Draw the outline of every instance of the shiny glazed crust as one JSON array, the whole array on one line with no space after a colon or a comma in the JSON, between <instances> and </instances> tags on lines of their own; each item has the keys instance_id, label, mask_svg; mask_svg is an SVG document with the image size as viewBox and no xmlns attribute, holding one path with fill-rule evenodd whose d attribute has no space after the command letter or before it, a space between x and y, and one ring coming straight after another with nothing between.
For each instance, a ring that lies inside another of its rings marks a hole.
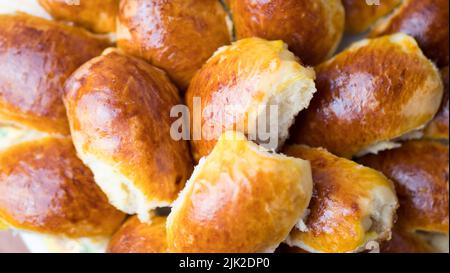
<instances>
[{"instance_id":1,"label":"shiny glazed crust","mask_svg":"<svg viewBox=\"0 0 450 273\"><path fill-rule=\"evenodd\" d=\"M40 131L58 134L70 134L64 107L61 97L64 82L80 65L101 53L109 44L104 40L100 40L84 30L60 24L24 14L15 15L0 15L0 61L1 65L0 82L0 122L18 124Z\"/></svg>"},{"instance_id":2,"label":"shiny glazed crust","mask_svg":"<svg viewBox=\"0 0 450 273\"><path fill-rule=\"evenodd\" d=\"M114 235L111 239L108 247L107 252L112 253L163 253L167 251L166 228L166 217L153 217L151 223L143 223L135 216L131 216Z\"/></svg>"},{"instance_id":3,"label":"shiny glazed crust","mask_svg":"<svg viewBox=\"0 0 450 273\"><path fill-rule=\"evenodd\" d=\"M427 138L438 139L444 139L449 140L449 68L448 66L441 70L442 77L444 84L444 95L439 112L438 113L427 127L425 130L425 135Z\"/></svg>"},{"instance_id":4,"label":"shiny glazed crust","mask_svg":"<svg viewBox=\"0 0 450 273\"><path fill-rule=\"evenodd\" d=\"M22 143L0 152L0 220L12 228L41 233L66 236L72 238L100 236L109 236L119 227L125 216L109 204L106 197L94 182L92 174L77 157L72 144L69 138L48 138Z\"/></svg>"},{"instance_id":5,"label":"shiny glazed crust","mask_svg":"<svg viewBox=\"0 0 450 273\"><path fill-rule=\"evenodd\" d=\"M247 38L234 43L230 46L219 49L198 72L193 79L187 92L185 101L191 111L191 124L195 124L194 115L201 115L202 135L201 139L194 135L195 126L192 130L192 152L196 161L210 153L221 134L227 130L239 130L246 134L257 134L257 132L252 132L252 128L256 128L257 118L260 114L271 102L279 106L279 120L278 124L282 124L281 119L291 119L289 126L299 111L307 107L316 89L314 84L315 74L312 68L303 67L295 56L287 50L287 46L281 41L268 41L257 38ZM194 99L201 99L201 109L200 113L194 111ZM285 132L278 132L287 136L287 127ZM280 138L280 146L285 139ZM283 116L282 110L286 110L286 115ZM292 113L291 117L287 117L288 113ZM276 121L271 121L274 125ZM243 124L243 128L238 127ZM293 93L292 97L289 93Z\"/></svg>"},{"instance_id":6,"label":"shiny glazed crust","mask_svg":"<svg viewBox=\"0 0 450 273\"><path fill-rule=\"evenodd\" d=\"M238 39L250 37L258 37L270 40L283 40L289 45L289 49L293 51L305 64L312 65L316 65L332 55L340 42L344 31L344 23L345 19L344 10L340 0L321 0L317 1L303 0L282 0L264 1L242 0L230 0L229 3L232 13Z\"/></svg>"},{"instance_id":7,"label":"shiny glazed crust","mask_svg":"<svg viewBox=\"0 0 450 273\"><path fill-rule=\"evenodd\" d=\"M143 58L158 67L164 69L181 90L185 90L194 74L219 47L229 43L231 38L225 11L218 0L178 0L170 1L156 0L152 1L140 0L123 0L120 4L118 23L118 46L126 52Z\"/></svg>"},{"instance_id":8,"label":"shiny glazed crust","mask_svg":"<svg viewBox=\"0 0 450 273\"><path fill-rule=\"evenodd\" d=\"M431 247L422 240L413 234L406 232L400 228L394 228L392 232L392 236L391 240L382 243L380 249L381 253L429 253L434 252L433 248Z\"/></svg>"},{"instance_id":9,"label":"shiny glazed crust","mask_svg":"<svg viewBox=\"0 0 450 273\"><path fill-rule=\"evenodd\" d=\"M398 213L398 221L397 225L409 232L423 231L424 232L449 234L449 153L448 146L436 142L428 141L411 141L406 143L400 148L389 151L385 151L377 155L369 155L358 160L363 164L381 171L395 183L397 193L399 198L400 206Z\"/></svg>"},{"instance_id":10,"label":"shiny glazed crust","mask_svg":"<svg viewBox=\"0 0 450 273\"><path fill-rule=\"evenodd\" d=\"M447 0L405 0L398 10L388 19L381 23L371 34L372 37L402 32L415 38L427 57L434 61L439 67L448 66L449 64L449 1Z\"/></svg>"},{"instance_id":11,"label":"shiny glazed crust","mask_svg":"<svg viewBox=\"0 0 450 273\"><path fill-rule=\"evenodd\" d=\"M360 41L332 59L318 66L316 70L317 74L316 86L318 91L307 111L302 112L297 118L297 122L291 132L293 142L316 147L324 147L334 154L345 157L350 157L360 153L375 144L388 141L402 136L425 125L430 121L437 112L441 103L443 92L443 86L438 69L423 55L413 38L403 34L397 34L374 39Z\"/></svg>"},{"instance_id":12,"label":"shiny glazed crust","mask_svg":"<svg viewBox=\"0 0 450 273\"><path fill-rule=\"evenodd\" d=\"M66 83L64 101L70 123L72 136L79 156L94 173L97 182L107 194L111 202L120 209L130 213L140 213L143 220L148 219L147 211L158 206L167 206L175 199L191 172L192 165L187 142L174 140L169 131L174 119L170 117L170 109L181 102L177 90L162 71L141 60L124 55L116 50L107 50L103 55L90 61L78 69ZM127 209L127 202L143 202ZM117 196L118 190L129 196ZM130 194L140 194L139 200ZM121 185L114 184L113 180Z\"/></svg>"},{"instance_id":13,"label":"shiny glazed crust","mask_svg":"<svg viewBox=\"0 0 450 273\"><path fill-rule=\"evenodd\" d=\"M167 233L169 252L272 252L286 237L305 211L311 197L312 189L312 183L309 163L302 160L264 152L257 145L247 141L241 133L227 132L219 140L212 153L198 165L191 178L175 203L167 221Z\"/></svg>"},{"instance_id":14,"label":"shiny glazed crust","mask_svg":"<svg viewBox=\"0 0 450 273\"><path fill-rule=\"evenodd\" d=\"M322 149L312 148L297 145L285 148L284 152L288 155L310 161L312 171L314 187L313 197L309 206L304 228L295 227L287 240L289 245L299 247L311 252L341 253L346 252L357 252L365 250L366 244L372 241L383 241L390 238L390 231L393 225L395 212L398 206L393 183L380 173L369 168L365 168L349 160L337 157Z\"/></svg>"}]
</instances>

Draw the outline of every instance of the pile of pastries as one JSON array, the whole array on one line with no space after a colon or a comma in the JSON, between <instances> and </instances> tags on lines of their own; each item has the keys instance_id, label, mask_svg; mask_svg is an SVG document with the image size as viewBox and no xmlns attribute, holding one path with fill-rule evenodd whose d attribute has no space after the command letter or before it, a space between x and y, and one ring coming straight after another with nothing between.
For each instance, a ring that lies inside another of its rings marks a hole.
<instances>
[{"instance_id":1,"label":"pile of pastries","mask_svg":"<svg viewBox=\"0 0 450 273\"><path fill-rule=\"evenodd\" d=\"M449 0L380 0L378 5L364 0L169 0L40 0L0 1L0 228L15 230L32 252L190 253L238 253L285 252L306 253L387 252L449 252L449 171L448 126ZM183 132L172 132L179 119L177 106L191 114L179 124ZM260 126L267 126L277 134L269 146ZM265 116L272 107L277 108L276 115ZM343 45L350 39L357 40L349 45Z\"/></svg>"}]
</instances>

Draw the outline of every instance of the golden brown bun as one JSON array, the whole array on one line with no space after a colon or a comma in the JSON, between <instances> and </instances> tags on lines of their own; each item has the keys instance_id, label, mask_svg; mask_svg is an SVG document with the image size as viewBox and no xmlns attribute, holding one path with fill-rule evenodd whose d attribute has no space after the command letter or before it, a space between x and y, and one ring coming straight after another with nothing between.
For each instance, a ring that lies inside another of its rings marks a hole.
<instances>
[{"instance_id":1,"label":"golden brown bun","mask_svg":"<svg viewBox=\"0 0 450 273\"><path fill-rule=\"evenodd\" d=\"M167 236L169 251L174 252L230 252L234 253L245 252L273 252L276 248L286 237L303 214L310 201L312 190L311 172L309 162L266 152L255 144L246 140L244 135L230 131L225 133L219 140L212 153L197 166L191 178L175 203L167 220Z\"/></svg>"},{"instance_id":2,"label":"golden brown bun","mask_svg":"<svg viewBox=\"0 0 450 273\"><path fill-rule=\"evenodd\" d=\"M439 67L448 66L449 64L449 0L405 0L401 7L388 19L379 25L371 34L372 37L401 32L411 35L415 38L427 57L434 61Z\"/></svg>"},{"instance_id":3,"label":"golden brown bun","mask_svg":"<svg viewBox=\"0 0 450 273\"><path fill-rule=\"evenodd\" d=\"M69 134L69 130L64 107L61 98L63 85L68 76L83 63L101 53L104 48L108 46L108 42L96 38L84 30L60 24L24 14L16 15L0 15L0 61L1 65L0 80L0 122L17 124L50 133Z\"/></svg>"},{"instance_id":4,"label":"golden brown bun","mask_svg":"<svg viewBox=\"0 0 450 273\"><path fill-rule=\"evenodd\" d=\"M69 138L53 138L49 137L34 141L22 143L0 152L0 219L9 226L17 229L54 235L61 235L73 238L111 235L120 225L125 215L109 205L106 197L96 185L89 169L85 167L77 157L72 144Z\"/></svg>"},{"instance_id":5,"label":"golden brown bun","mask_svg":"<svg viewBox=\"0 0 450 273\"><path fill-rule=\"evenodd\" d=\"M433 120L427 127L425 130L425 135L427 138L438 139L449 139L449 68L448 66L441 70L442 77L444 84L444 95L439 112L438 113Z\"/></svg>"},{"instance_id":6,"label":"golden brown bun","mask_svg":"<svg viewBox=\"0 0 450 273\"><path fill-rule=\"evenodd\" d=\"M118 46L126 52L140 57L165 70L174 81L182 90L186 89L195 73L214 52L219 47L229 43L231 38L225 11L218 0L175 0L171 1L155 0L151 1L143 0L122 0L120 4L118 23Z\"/></svg>"},{"instance_id":7,"label":"golden brown bun","mask_svg":"<svg viewBox=\"0 0 450 273\"><path fill-rule=\"evenodd\" d=\"M318 66L316 70L317 75L316 86L318 90L317 94L313 99L309 108L298 116L296 126L291 130L293 142L316 147L324 147L334 154L345 157L349 157L359 154L380 150L385 142L401 137L423 126L432 119L437 112L441 103L443 92L443 86L438 70L422 53L413 38L403 34L398 34L374 39L360 41L332 59Z\"/></svg>"},{"instance_id":8,"label":"golden brown bun","mask_svg":"<svg viewBox=\"0 0 450 273\"><path fill-rule=\"evenodd\" d=\"M314 187L313 196L309 208L309 212L305 222L305 226L295 226L286 242L291 246L299 247L310 252L341 253L346 252L357 252L364 251L369 242L379 242L389 239L394 220L394 216L398 205L393 183L380 173L374 170L363 167L349 160L336 157L325 150L296 145L288 147L283 151L288 155L310 161L312 171Z\"/></svg>"},{"instance_id":9,"label":"golden brown bun","mask_svg":"<svg viewBox=\"0 0 450 273\"><path fill-rule=\"evenodd\" d=\"M96 181L108 197L110 202L118 208L130 214L138 213L141 220L146 222L149 210L157 207L170 205L184 185L192 170L192 165L187 142L172 140L170 133L170 126L174 120L170 116L170 109L181 102L177 90L163 72L142 60L124 55L116 50L106 50L102 56L93 59L78 69L66 83L64 100L70 124L73 140L79 156L94 173Z\"/></svg>"},{"instance_id":10,"label":"golden brown bun","mask_svg":"<svg viewBox=\"0 0 450 273\"><path fill-rule=\"evenodd\" d=\"M192 136L192 151L196 161L210 153L221 134L227 130L238 130L248 135L258 136L256 124L261 121L260 117L269 105L279 105L278 129L280 146L288 136L288 129L292 124L296 115L300 111L308 106L316 89L314 84L315 74L313 69L303 67L295 56L287 50L287 45L280 41L268 41L257 38L247 38L234 43L230 46L221 48L198 72L193 79L186 95L186 101L191 113L195 113L194 98L201 98L201 122L203 129L201 140ZM238 128L240 124L244 124L244 128ZM191 114L192 123L196 122ZM204 114L211 110L211 114ZM277 123L273 119L272 124ZM229 117L235 117L235 120Z\"/></svg>"},{"instance_id":11,"label":"golden brown bun","mask_svg":"<svg viewBox=\"0 0 450 273\"><path fill-rule=\"evenodd\" d=\"M382 0L379 5L370 5L364 0L342 0L345 9L346 21L346 31L352 33L360 33L365 31L369 29L371 25L375 23L379 19L393 11L401 2L401 0Z\"/></svg>"},{"instance_id":12,"label":"golden brown bun","mask_svg":"<svg viewBox=\"0 0 450 273\"><path fill-rule=\"evenodd\" d=\"M325 60L333 54L341 40L344 29L345 16L344 9L340 0L320 0L316 1L304 0L280 0L264 1L242 0L230 0L229 3L233 18L238 39L249 37L259 37L270 40L282 40L286 42L291 50L306 64L311 65L315 65Z\"/></svg>"},{"instance_id":13,"label":"golden brown bun","mask_svg":"<svg viewBox=\"0 0 450 273\"><path fill-rule=\"evenodd\" d=\"M425 242L416 236L408 232L406 232L398 228L394 228L392 234L392 239L389 241L383 242L380 249L381 253L428 253L433 252L433 249Z\"/></svg>"},{"instance_id":14,"label":"golden brown bun","mask_svg":"<svg viewBox=\"0 0 450 273\"><path fill-rule=\"evenodd\" d=\"M379 155L369 155L364 157L359 160L362 164L376 169L382 172L388 177L394 181L400 204L398 224L406 230L414 232L419 231L449 234L449 153L448 146L436 142L426 141L409 141L402 145L402 147L394 150L381 152Z\"/></svg>"},{"instance_id":15,"label":"golden brown bun","mask_svg":"<svg viewBox=\"0 0 450 273\"><path fill-rule=\"evenodd\" d=\"M78 4L73 4L66 0L39 0L40 5L57 20L70 21L80 26L99 33L115 32L117 9L118 11L119 0L80 0Z\"/></svg>"},{"instance_id":16,"label":"golden brown bun","mask_svg":"<svg viewBox=\"0 0 450 273\"><path fill-rule=\"evenodd\" d=\"M136 216L132 216L113 236L109 244L107 252L114 253L163 253L167 252L166 227L166 217L153 217L151 223L142 223Z\"/></svg>"}]
</instances>

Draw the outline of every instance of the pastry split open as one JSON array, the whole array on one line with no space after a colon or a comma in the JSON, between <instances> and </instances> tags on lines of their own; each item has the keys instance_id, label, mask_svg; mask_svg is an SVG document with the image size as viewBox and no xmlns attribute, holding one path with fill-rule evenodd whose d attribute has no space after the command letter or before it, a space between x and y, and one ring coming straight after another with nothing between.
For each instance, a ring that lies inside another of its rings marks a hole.
<instances>
[{"instance_id":1,"label":"pastry split open","mask_svg":"<svg viewBox=\"0 0 450 273\"><path fill-rule=\"evenodd\" d=\"M449 153L448 146L437 142L422 140L405 142L401 148L383 152L378 155L369 155L358 160L363 164L378 170L382 172L394 182L399 199L400 207L398 211L398 220L395 227L397 237L391 242L386 243L384 247L386 251L393 252L414 251L416 246L421 246L422 252L425 245L429 252L449 252ZM409 246L405 247L405 241L410 241Z\"/></svg>"},{"instance_id":2,"label":"pastry split open","mask_svg":"<svg viewBox=\"0 0 450 273\"><path fill-rule=\"evenodd\" d=\"M280 41L269 41L258 38L248 38L236 42L231 45L219 49L198 72L193 79L186 95L186 102L191 113L192 129L192 151L196 161L210 153L221 134L228 130L236 130L242 132L256 141L263 139L261 130L270 134L270 143L259 141L262 145L269 144L265 147L274 150L281 146L288 137L288 131L293 122L296 115L302 110L307 108L316 90L314 82L315 74L313 69L302 66L297 58L287 49L287 45ZM200 125L192 117L198 111L201 115ZM201 137L196 139L193 131L201 129ZM202 105L196 105L196 100L200 100ZM277 111L271 111L271 107L275 107Z\"/></svg>"},{"instance_id":3,"label":"pastry split open","mask_svg":"<svg viewBox=\"0 0 450 273\"><path fill-rule=\"evenodd\" d=\"M308 205L312 194L312 182L310 165L307 161L274 154L247 140L243 134L229 131L223 134L209 156L203 159L195 169L185 188L178 197L167 220L167 232L168 248L170 252L273 252L278 245L284 240L296 223L300 220Z\"/></svg>"},{"instance_id":4,"label":"pastry split open","mask_svg":"<svg viewBox=\"0 0 450 273\"><path fill-rule=\"evenodd\" d=\"M314 193L303 223L299 223L292 231L286 241L289 245L301 248L309 252L336 253L364 251L383 241L390 239L395 214L398 204L393 183L379 172L362 166L347 159L337 157L323 149L297 145L285 148L284 152L288 155L310 161L312 171L314 187Z\"/></svg>"}]
</instances>

